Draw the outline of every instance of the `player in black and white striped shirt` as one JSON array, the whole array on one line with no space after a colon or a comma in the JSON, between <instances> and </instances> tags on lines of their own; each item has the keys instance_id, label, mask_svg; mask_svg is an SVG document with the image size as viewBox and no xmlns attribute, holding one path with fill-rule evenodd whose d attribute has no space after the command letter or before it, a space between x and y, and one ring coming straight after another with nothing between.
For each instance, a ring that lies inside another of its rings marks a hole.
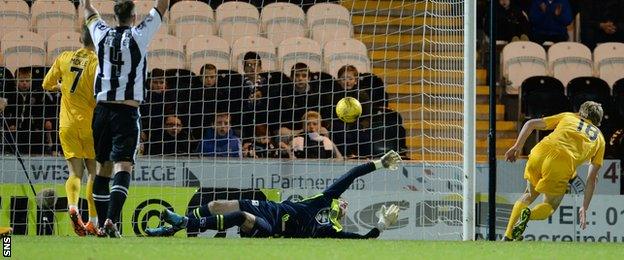
<instances>
[{"instance_id":1,"label":"player in black and white striped shirt","mask_svg":"<svg viewBox=\"0 0 624 260\"><path fill-rule=\"evenodd\" d=\"M84 0L86 22L95 45L99 63L94 84L95 94L97 101L92 123L95 151L98 164L97 175L94 181L93 194L97 209L101 236L106 234L111 237L121 237L115 224L119 222L120 213L128 193L130 179L139 140L140 125L139 105L143 100L143 93L147 62L146 61L147 47L161 25L162 17L168 8L169 0L155 0L155 6L144 19L136 26L136 14L134 2L127 0L120 0L115 3L114 10L118 27L111 27L104 22L89 0ZM110 178L114 171L113 186L109 189Z\"/></svg>"}]
</instances>

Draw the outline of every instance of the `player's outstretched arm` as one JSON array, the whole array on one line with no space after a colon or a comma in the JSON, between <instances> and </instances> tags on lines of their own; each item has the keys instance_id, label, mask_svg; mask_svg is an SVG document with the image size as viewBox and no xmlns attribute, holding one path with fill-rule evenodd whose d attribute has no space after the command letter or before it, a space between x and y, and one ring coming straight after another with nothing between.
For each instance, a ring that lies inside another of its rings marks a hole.
<instances>
[{"instance_id":1,"label":"player's outstretched arm","mask_svg":"<svg viewBox=\"0 0 624 260\"><path fill-rule=\"evenodd\" d=\"M170 1L168 0L155 0L156 9L158 10L161 15L165 15L166 10L167 11L169 4Z\"/></svg>"},{"instance_id":2,"label":"player's outstretched arm","mask_svg":"<svg viewBox=\"0 0 624 260\"><path fill-rule=\"evenodd\" d=\"M588 176L586 181L586 185L584 193L583 206L579 210L579 217L580 227L584 230L586 227L586 212L592 199L596 184L597 180L598 173L601 167L602 166L591 163L593 164L590 164Z\"/></svg>"},{"instance_id":3,"label":"player's outstretched arm","mask_svg":"<svg viewBox=\"0 0 624 260\"><path fill-rule=\"evenodd\" d=\"M378 169L386 168L387 169L394 170L398 169L398 166L401 161L400 155L394 151L388 152L378 160L357 166L353 168L339 178L331 185L325 189L323 193L326 197L333 198L338 198L353 182L357 178L365 175Z\"/></svg>"},{"instance_id":4,"label":"player's outstretched arm","mask_svg":"<svg viewBox=\"0 0 624 260\"><path fill-rule=\"evenodd\" d=\"M84 8L84 15L85 19L87 19L93 15L96 14L98 14L98 12L95 8L91 3L91 0L81 0L81 3Z\"/></svg>"},{"instance_id":5,"label":"player's outstretched arm","mask_svg":"<svg viewBox=\"0 0 624 260\"><path fill-rule=\"evenodd\" d=\"M505 154L506 160L512 162L516 161L519 152L524 145L527 139L535 129L544 129L546 126L546 124L542 118L537 119L532 119L526 122L523 126L515 143Z\"/></svg>"}]
</instances>

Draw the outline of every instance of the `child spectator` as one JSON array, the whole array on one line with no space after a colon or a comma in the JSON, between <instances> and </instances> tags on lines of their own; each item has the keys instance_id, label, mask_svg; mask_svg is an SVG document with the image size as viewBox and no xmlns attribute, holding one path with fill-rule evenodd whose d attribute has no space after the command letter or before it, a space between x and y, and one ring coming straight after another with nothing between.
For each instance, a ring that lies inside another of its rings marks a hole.
<instances>
[{"instance_id":1,"label":"child spectator","mask_svg":"<svg viewBox=\"0 0 624 260\"><path fill-rule=\"evenodd\" d=\"M269 137L268 131L268 127L266 124L262 124L255 127L255 138L253 143L245 143L243 146L243 154L245 157L256 158L290 158L289 149L288 145L282 142L276 143Z\"/></svg>"},{"instance_id":2,"label":"child spectator","mask_svg":"<svg viewBox=\"0 0 624 260\"><path fill-rule=\"evenodd\" d=\"M199 153L203 156L212 157L235 157L242 158L242 153L241 140L234 133L231 129L230 120L230 115L227 113L216 113L213 127L207 129L201 142L198 146L197 151Z\"/></svg>"},{"instance_id":3,"label":"child spectator","mask_svg":"<svg viewBox=\"0 0 624 260\"><path fill-rule=\"evenodd\" d=\"M155 130L151 136L151 140L146 153L152 155L189 155L191 147L189 137L187 133L184 129L182 121L174 115L165 116L164 129Z\"/></svg>"},{"instance_id":4,"label":"child spectator","mask_svg":"<svg viewBox=\"0 0 624 260\"><path fill-rule=\"evenodd\" d=\"M306 127L305 132L300 136L294 138L291 143L292 150L296 158L322 158L320 159L333 158L342 159L342 156L332 141L321 133L321 115L315 111L308 111L302 119L305 123Z\"/></svg>"}]
</instances>

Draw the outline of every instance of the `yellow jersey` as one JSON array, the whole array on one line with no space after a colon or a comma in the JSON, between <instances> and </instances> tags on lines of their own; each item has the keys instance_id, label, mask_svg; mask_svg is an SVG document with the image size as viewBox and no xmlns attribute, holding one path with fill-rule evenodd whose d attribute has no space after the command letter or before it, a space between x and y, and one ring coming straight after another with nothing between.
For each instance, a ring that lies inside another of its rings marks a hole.
<instances>
[{"instance_id":1,"label":"yellow jersey","mask_svg":"<svg viewBox=\"0 0 624 260\"><path fill-rule=\"evenodd\" d=\"M555 149L566 152L575 162L575 168L586 161L591 160L591 163L600 166L603 164L603 159L605 151L605 141L603 136L599 129L588 119L583 119L578 115L574 113L567 112L543 118L546 125L546 130L555 130L543 139L538 145L543 146L548 149Z\"/></svg>"},{"instance_id":2,"label":"yellow jersey","mask_svg":"<svg viewBox=\"0 0 624 260\"><path fill-rule=\"evenodd\" d=\"M43 88L49 91L58 90L57 85L60 80L61 101L60 120L59 127L91 128L93 113L96 103L94 96L94 80L98 62L97 56L94 51L84 48L74 51L67 51L62 53L58 56L50 70L45 77L43 83Z\"/></svg>"}]
</instances>

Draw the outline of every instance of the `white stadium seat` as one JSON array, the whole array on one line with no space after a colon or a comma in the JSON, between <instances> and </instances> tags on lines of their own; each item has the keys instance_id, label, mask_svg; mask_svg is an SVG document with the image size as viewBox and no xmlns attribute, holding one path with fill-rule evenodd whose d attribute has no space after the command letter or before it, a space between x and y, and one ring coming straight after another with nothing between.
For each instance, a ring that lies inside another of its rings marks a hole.
<instances>
[{"instance_id":1,"label":"white stadium seat","mask_svg":"<svg viewBox=\"0 0 624 260\"><path fill-rule=\"evenodd\" d=\"M186 43L186 57L190 70L199 76L201 67L207 64L212 64L219 70L230 70L230 47L228 42L218 36L208 35L204 35L192 38Z\"/></svg>"},{"instance_id":2,"label":"white stadium seat","mask_svg":"<svg viewBox=\"0 0 624 260\"><path fill-rule=\"evenodd\" d=\"M22 31L22 32L7 34L2 37L0 44L2 47L2 53L4 60L5 67L8 67L13 72L20 67L35 66L43 66L45 63L45 42L43 37L35 33L27 31Z\"/></svg>"},{"instance_id":3,"label":"white stadium seat","mask_svg":"<svg viewBox=\"0 0 624 260\"><path fill-rule=\"evenodd\" d=\"M255 36L259 35L259 13L255 6L248 3L238 2L227 2L218 6L216 10L216 17L220 37L224 39L229 43L232 44L241 37L248 36Z\"/></svg>"},{"instance_id":4,"label":"white stadium seat","mask_svg":"<svg viewBox=\"0 0 624 260\"><path fill-rule=\"evenodd\" d=\"M277 49L280 70L287 75L289 76L293 65L297 63L305 63L312 72L317 72L321 71L322 63L322 51L320 45L315 41L308 38L298 37L287 39L281 42Z\"/></svg>"},{"instance_id":5,"label":"white stadium seat","mask_svg":"<svg viewBox=\"0 0 624 260\"><path fill-rule=\"evenodd\" d=\"M171 28L172 34L176 36L185 44L190 39L196 36L203 35L215 35L215 22L213 9L207 3L196 1L182 1L176 3L171 7L170 18Z\"/></svg>"},{"instance_id":6,"label":"white stadium seat","mask_svg":"<svg viewBox=\"0 0 624 260\"><path fill-rule=\"evenodd\" d=\"M20 0L2 0L0 3L0 38L9 32L20 31L28 31L30 27L30 13L28 5L24 1Z\"/></svg>"},{"instance_id":7,"label":"white stadium seat","mask_svg":"<svg viewBox=\"0 0 624 260\"><path fill-rule=\"evenodd\" d=\"M542 46L533 42L523 41L518 41L507 44L504 48L501 55L502 71L503 76L509 83L506 87L506 93L515 95L519 94L520 87L523 81L528 78L534 76L543 76L547 75L546 53Z\"/></svg>"},{"instance_id":8,"label":"white stadium seat","mask_svg":"<svg viewBox=\"0 0 624 260\"><path fill-rule=\"evenodd\" d=\"M289 3L273 3L262 8L261 17L262 30L267 38L271 40L277 47L283 40L294 37L305 37L305 14L299 6Z\"/></svg>"},{"instance_id":9,"label":"white stadium seat","mask_svg":"<svg viewBox=\"0 0 624 260\"><path fill-rule=\"evenodd\" d=\"M576 77L591 76L593 75L592 53L584 44L573 42L560 42L551 46L548 51L548 60L549 68L553 76L562 82L563 86L567 86L568 82Z\"/></svg>"},{"instance_id":10,"label":"white stadium seat","mask_svg":"<svg viewBox=\"0 0 624 260\"><path fill-rule=\"evenodd\" d=\"M70 1L64 0L38 0L33 3L31 9L31 21L35 30L38 34L46 39L54 33L68 31L76 31L77 23L77 15L75 6Z\"/></svg>"},{"instance_id":11,"label":"white stadium seat","mask_svg":"<svg viewBox=\"0 0 624 260\"><path fill-rule=\"evenodd\" d=\"M65 51L73 51L82 48L80 41L81 34L77 32L60 32L54 34L48 38L47 43L47 60L46 65L51 66L54 62L56 58L60 54Z\"/></svg>"},{"instance_id":12,"label":"white stadium seat","mask_svg":"<svg viewBox=\"0 0 624 260\"><path fill-rule=\"evenodd\" d=\"M257 53L261 57L262 67L263 71L275 71L276 59L275 47L271 41L267 39L262 37L252 36L246 36L239 39L232 45L231 62L231 68L243 74L243 61L244 55L248 52L252 51Z\"/></svg>"},{"instance_id":13,"label":"white stadium seat","mask_svg":"<svg viewBox=\"0 0 624 260\"><path fill-rule=\"evenodd\" d=\"M307 13L307 20L308 28L310 31L310 37L319 42L322 47L328 41L334 39L347 38L351 38L353 34L353 27L351 23L351 17L349 11L341 5L329 3L323 3L312 6Z\"/></svg>"},{"instance_id":14,"label":"white stadium seat","mask_svg":"<svg viewBox=\"0 0 624 260\"><path fill-rule=\"evenodd\" d=\"M624 43L609 42L601 44L596 47L593 54L594 68L598 77L604 80L612 87L616 81L624 77Z\"/></svg>"},{"instance_id":15,"label":"white stadium seat","mask_svg":"<svg viewBox=\"0 0 624 260\"><path fill-rule=\"evenodd\" d=\"M345 39L343 38L330 41L326 43L323 49L324 51L324 71L335 77L337 77L338 70L345 65L353 65L361 73L366 73L370 72L370 68L371 66L366 47L363 43L355 39Z\"/></svg>"},{"instance_id":16,"label":"white stadium seat","mask_svg":"<svg viewBox=\"0 0 624 260\"><path fill-rule=\"evenodd\" d=\"M157 34L151 42L148 48L147 60L148 64L148 70L151 70L155 68L159 68L164 70L169 69L183 69L186 67L184 51L182 43L174 36Z\"/></svg>"}]
</instances>

